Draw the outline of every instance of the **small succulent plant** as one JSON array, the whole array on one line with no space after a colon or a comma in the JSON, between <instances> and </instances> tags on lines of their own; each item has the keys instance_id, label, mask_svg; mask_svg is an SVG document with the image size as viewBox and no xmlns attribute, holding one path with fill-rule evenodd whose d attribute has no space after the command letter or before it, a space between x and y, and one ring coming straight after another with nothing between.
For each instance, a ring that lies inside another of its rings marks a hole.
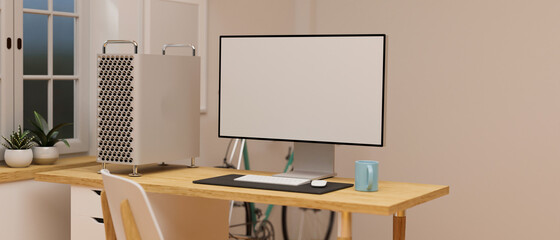
<instances>
[{"instance_id":1,"label":"small succulent plant","mask_svg":"<svg viewBox=\"0 0 560 240\"><path fill-rule=\"evenodd\" d=\"M33 145L33 141L35 137L29 135L29 131L22 131L21 126L18 126L18 130L13 132L8 139L3 136L2 137L6 143L2 143L2 144L6 149L17 150L21 150L30 149Z\"/></svg>"},{"instance_id":2,"label":"small succulent plant","mask_svg":"<svg viewBox=\"0 0 560 240\"><path fill-rule=\"evenodd\" d=\"M62 123L54 127L50 130L48 130L48 125L45 119L38 112L34 111L34 120L30 121L34 128L30 131L36 136L33 140L38 146L43 147L51 147L60 141L64 143L66 146L70 146L66 139L62 139L58 137L59 131L61 128L72 124L70 123Z\"/></svg>"}]
</instances>

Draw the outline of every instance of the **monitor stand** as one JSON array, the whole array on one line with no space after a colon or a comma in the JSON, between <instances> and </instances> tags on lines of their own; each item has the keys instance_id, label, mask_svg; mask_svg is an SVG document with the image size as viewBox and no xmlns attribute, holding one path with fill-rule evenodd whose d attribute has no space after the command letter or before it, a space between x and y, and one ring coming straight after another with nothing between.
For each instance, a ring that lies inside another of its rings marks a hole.
<instances>
[{"instance_id":1,"label":"monitor stand","mask_svg":"<svg viewBox=\"0 0 560 240\"><path fill-rule=\"evenodd\" d=\"M335 176L334 169L334 153L335 145L333 144L305 143L301 142L294 142L294 150L293 171L285 173L277 174L275 176L311 179L322 179Z\"/></svg>"}]
</instances>

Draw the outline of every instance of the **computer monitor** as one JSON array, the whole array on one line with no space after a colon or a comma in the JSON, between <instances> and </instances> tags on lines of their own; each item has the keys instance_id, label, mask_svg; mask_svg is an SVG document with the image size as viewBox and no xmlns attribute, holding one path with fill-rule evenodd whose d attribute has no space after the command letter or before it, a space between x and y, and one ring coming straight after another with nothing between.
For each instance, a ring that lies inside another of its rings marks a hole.
<instances>
[{"instance_id":1,"label":"computer monitor","mask_svg":"<svg viewBox=\"0 0 560 240\"><path fill-rule=\"evenodd\" d=\"M294 141L294 171L282 176L316 179L334 176L334 144L382 147L383 143L384 79L385 34L365 34L363 35L296 35L220 36L219 124L218 135L224 138L239 138L263 140Z\"/></svg>"}]
</instances>

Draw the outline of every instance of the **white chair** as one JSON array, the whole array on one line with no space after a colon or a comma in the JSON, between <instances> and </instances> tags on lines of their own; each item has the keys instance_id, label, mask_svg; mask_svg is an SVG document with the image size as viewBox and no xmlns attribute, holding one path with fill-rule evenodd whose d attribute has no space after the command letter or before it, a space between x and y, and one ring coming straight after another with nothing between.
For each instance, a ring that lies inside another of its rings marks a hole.
<instances>
[{"instance_id":1,"label":"white chair","mask_svg":"<svg viewBox=\"0 0 560 240\"><path fill-rule=\"evenodd\" d=\"M138 183L122 177L110 174L108 170L101 170L105 192L102 195L102 202L106 234L107 239L114 239L125 240L164 240L162 232L145 191Z\"/></svg>"}]
</instances>

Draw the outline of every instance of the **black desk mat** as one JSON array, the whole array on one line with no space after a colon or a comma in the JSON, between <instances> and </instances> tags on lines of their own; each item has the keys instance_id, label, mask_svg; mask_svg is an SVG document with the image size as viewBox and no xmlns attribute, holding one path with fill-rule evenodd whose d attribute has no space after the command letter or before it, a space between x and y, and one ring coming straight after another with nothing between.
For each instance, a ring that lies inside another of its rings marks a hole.
<instances>
[{"instance_id":1,"label":"black desk mat","mask_svg":"<svg viewBox=\"0 0 560 240\"><path fill-rule=\"evenodd\" d=\"M204 179L196 180L192 183L198 184L217 185L221 186L240 187L245 188L260 189L282 191L303 193L318 194L322 194L346 188L354 186L352 184L333 182L328 182L326 186L322 188L312 187L310 183L297 186L291 186L271 184L261 183L234 181L235 178L240 177L245 175L233 174Z\"/></svg>"}]
</instances>

